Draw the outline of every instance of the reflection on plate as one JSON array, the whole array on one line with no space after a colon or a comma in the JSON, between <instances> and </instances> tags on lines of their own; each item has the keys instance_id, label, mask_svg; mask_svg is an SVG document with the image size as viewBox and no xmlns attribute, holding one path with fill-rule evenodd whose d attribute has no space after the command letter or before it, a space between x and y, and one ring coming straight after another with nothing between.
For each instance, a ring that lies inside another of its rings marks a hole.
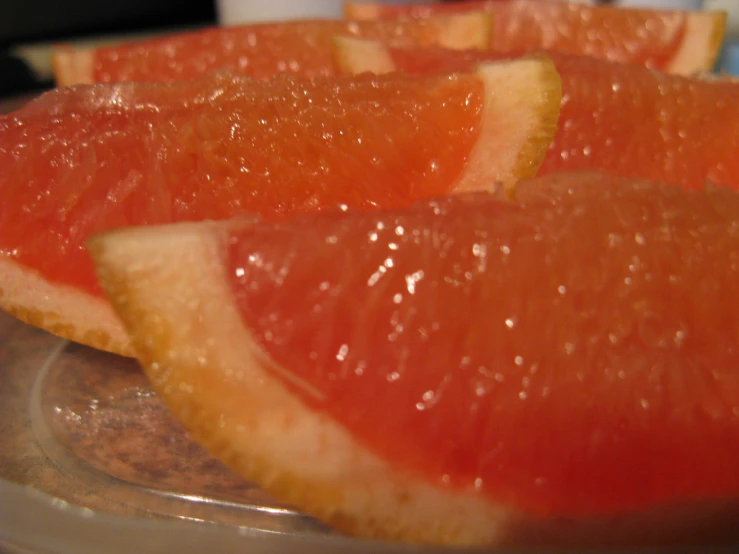
<instances>
[{"instance_id":1,"label":"reflection on plate","mask_svg":"<svg viewBox=\"0 0 739 554\"><path fill-rule=\"evenodd\" d=\"M66 342L52 353L36 380L31 397L31 420L35 436L45 453L64 472L98 488L101 494L117 502L129 503L142 510L165 516L193 518L219 523L250 526L272 531L309 532L329 532L314 520L278 503L259 488L235 475L190 439L186 432L170 415L164 405L151 389L135 361Z\"/></svg>"},{"instance_id":2,"label":"reflection on plate","mask_svg":"<svg viewBox=\"0 0 739 554\"><path fill-rule=\"evenodd\" d=\"M125 518L103 514L63 502L38 491L16 485L0 480L0 550L4 554L101 554L161 554L165 552L183 554L230 554L246 552L253 554L278 554L298 552L308 554L450 554L450 549L416 547L409 545L356 540L337 535L301 535L271 532L245 527L206 525L188 520L164 521L136 518ZM455 554L478 552L471 550L456 550Z\"/></svg>"}]
</instances>

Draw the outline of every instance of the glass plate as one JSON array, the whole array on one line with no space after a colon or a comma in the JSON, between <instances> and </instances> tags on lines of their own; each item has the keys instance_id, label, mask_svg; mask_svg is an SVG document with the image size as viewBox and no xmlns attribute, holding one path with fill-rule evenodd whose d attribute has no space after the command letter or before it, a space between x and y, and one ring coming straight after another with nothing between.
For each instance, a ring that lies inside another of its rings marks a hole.
<instances>
[{"instance_id":1,"label":"glass plate","mask_svg":"<svg viewBox=\"0 0 739 554\"><path fill-rule=\"evenodd\" d=\"M185 431L170 417L160 400L154 394L134 361L64 341L0 312L0 553L101 554L164 552L253 553L303 552L370 553L378 554L434 552L445 553L453 550L351 539L334 532L311 518L275 501L262 490L231 472L189 439Z\"/></svg>"},{"instance_id":2,"label":"glass plate","mask_svg":"<svg viewBox=\"0 0 739 554\"><path fill-rule=\"evenodd\" d=\"M185 430L172 418L161 400L155 395L135 361L95 350L65 341L52 352L37 377L32 390L29 411L35 439L51 462L71 476L97 487L111 500L134 505L138 509L162 516L193 518L217 523L241 525L245 522L264 530L299 533L329 531L315 521L275 501L259 488L230 471L189 438Z\"/></svg>"}]
</instances>

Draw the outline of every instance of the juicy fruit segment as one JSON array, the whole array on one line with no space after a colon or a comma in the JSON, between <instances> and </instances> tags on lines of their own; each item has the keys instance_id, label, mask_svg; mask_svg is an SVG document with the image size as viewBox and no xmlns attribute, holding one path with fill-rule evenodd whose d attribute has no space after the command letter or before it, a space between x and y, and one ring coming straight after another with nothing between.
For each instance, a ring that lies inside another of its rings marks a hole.
<instances>
[{"instance_id":1,"label":"juicy fruit segment","mask_svg":"<svg viewBox=\"0 0 739 554\"><path fill-rule=\"evenodd\" d=\"M739 264L739 195L724 189L690 192L678 188L588 176L573 179L562 175L521 186L522 204L502 202L481 193L423 202L408 211L306 214L278 224L237 222L122 231L97 238L90 243L103 285L132 335L143 365L157 389L196 437L232 466L292 502L344 529L364 534L424 541L459 543L678 541L701 531L710 519L736 509L739 420L738 336Z\"/></svg>"},{"instance_id":2,"label":"juicy fruit segment","mask_svg":"<svg viewBox=\"0 0 739 554\"><path fill-rule=\"evenodd\" d=\"M586 57L549 52L562 79L563 99L557 132L539 172L540 175L569 170L601 170L620 176L675 184L698 190L707 182L739 189L739 103L739 83L726 80L695 79L661 74L637 66L607 62ZM484 61L515 58L518 54L466 51L453 52L445 49L402 47L380 42L340 38L335 43L337 63L347 73L400 71L414 75L464 71Z\"/></svg>"},{"instance_id":3,"label":"juicy fruit segment","mask_svg":"<svg viewBox=\"0 0 739 554\"><path fill-rule=\"evenodd\" d=\"M542 515L593 515L632 510L674 501L739 494L739 441L738 321L733 302L739 299L739 235L732 230L739 218L739 196L725 191L691 194L646 185L623 190L598 182L599 190L522 207L482 197L457 198L424 204L407 213L305 218L279 228L255 226L230 233L227 271L244 323L272 361L297 380L283 382L311 407L328 413L380 456L440 484L463 489L475 488L508 505ZM369 413L378 397L387 416ZM351 255L338 254L350 244Z\"/></svg>"},{"instance_id":4,"label":"juicy fruit segment","mask_svg":"<svg viewBox=\"0 0 739 554\"><path fill-rule=\"evenodd\" d=\"M431 17L443 13L456 13L484 8L494 15L491 48L498 51L526 51L551 50L643 65L672 73L685 74L712 70L720 49L726 24L726 13L706 11L699 12L635 9L543 0L492 0L484 2L470 1L426 4L348 3L345 8L347 16L354 19L417 18Z\"/></svg>"},{"instance_id":5,"label":"juicy fruit segment","mask_svg":"<svg viewBox=\"0 0 739 554\"><path fill-rule=\"evenodd\" d=\"M300 79L284 76L265 83L226 72L175 84L122 84L57 90L0 120L0 194L6 199L0 212L0 261L9 263L0 274L0 306L12 313L38 312L42 297L34 300L40 284L67 286L96 297L101 294L83 241L92 233L116 227L232 217L246 212L275 217L340 205L361 209L408 205L416 199L461 190L489 188L500 182L508 186L536 172L555 130L560 98L559 80L551 60L540 58L500 64L485 64L475 73L416 78L401 76ZM100 323L99 317L63 301L66 290L60 289L53 316L83 331ZM17 286L24 267L41 279L34 285ZM92 345L120 351L96 340ZM65 337L80 340L77 333L63 333Z\"/></svg>"},{"instance_id":6,"label":"juicy fruit segment","mask_svg":"<svg viewBox=\"0 0 739 554\"><path fill-rule=\"evenodd\" d=\"M377 81L369 77L334 83L284 79L277 83L264 85L233 75L217 75L189 84L151 88L134 86L57 92L41 100L49 106L68 100L73 105L52 117L22 111L4 125L3 194L15 197L20 210L7 206L2 212L2 247L16 261L35 268L47 277L95 293L99 291L82 242L91 233L105 228L207 218L225 218L247 211L272 216L342 203L364 209L380 203L401 204L411 201L414 188L422 187L410 175L438 194L461 173L466 155L478 137L483 95L482 83L472 75L456 80L413 81L409 79ZM432 169L424 152L436 147L417 148L420 133L427 124L431 130L440 127L457 150L433 152L438 166ZM122 110L109 103L101 110L95 100L108 94L126 99ZM380 140L399 116L407 121L397 127L393 142ZM386 109L382 98L406 97L396 111ZM216 103L199 100L214 93L220 94ZM368 102L380 107L365 121L371 107ZM182 101L173 104L171 96L182 93ZM347 100L347 107L336 105L339 97ZM450 110L440 110L442 102L450 102ZM402 175L410 177L389 186ZM284 106L277 111L271 101Z\"/></svg>"},{"instance_id":7,"label":"juicy fruit segment","mask_svg":"<svg viewBox=\"0 0 739 554\"><path fill-rule=\"evenodd\" d=\"M355 441L346 430L322 414L306 408L302 402L261 370L257 359L264 359L254 342L246 337L224 271L223 258L228 227L239 223L200 223L130 229L106 235L89 242L101 280L134 341L137 356L158 393L195 438L226 463L289 504L295 505L341 529L363 536L457 544L499 542L510 519L506 510L488 504L468 494L441 491L403 472L398 472ZM208 328L227 341L227 348L207 338ZM196 323L192 309L198 305L201 309ZM181 274L182 264L192 269ZM247 385L261 383L256 389Z\"/></svg>"},{"instance_id":8,"label":"juicy fruit segment","mask_svg":"<svg viewBox=\"0 0 739 554\"><path fill-rule=\"evenodd\" d=\"M425 20L387 21L298 21L215 28L90 50L79 50L69 47L57 49L54 56L55 77L59 86L100 82L136 81L143 82L184 80L194 78L215 70L226 69L263 79L285 72L306 76L329 75L333 73L330 45L334 36L352 36L385 40L391 39L425 45L436 44L451 48L485 48L490 40L491 17L483 12L466 13L435 16Z\"/></svg>"}]
</instances>

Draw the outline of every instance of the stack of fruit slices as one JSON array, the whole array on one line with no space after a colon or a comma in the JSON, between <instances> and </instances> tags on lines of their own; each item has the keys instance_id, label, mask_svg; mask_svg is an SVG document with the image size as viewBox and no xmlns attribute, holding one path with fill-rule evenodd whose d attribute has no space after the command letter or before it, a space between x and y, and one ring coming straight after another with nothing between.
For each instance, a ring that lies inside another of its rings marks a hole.
<instances>
[{"instance_id":1,"label":"stack of fruit slices","mask_svg":"<svg viewBox=\"0 0 739 554\"><path fill-rule=\"evenodd\" d=\"M273 219L339 205L356 210L408 207L415 200L457 191L490 190L497 185L510 188L520 179L535 175L555 132L561 97L559 76L549 58L537 57L505 63L482 64L476 72L419 78L396 75L309 79L283 76L264 82L227 72L170 84L126 84L57 89L0 121L0 193L7 200L0 212L0 267L0 306L22 319L73 340L121 354L131 354L127 336L102 295L84 242L91 234L116 227L235 217L247 213Z\"/></svg>"},{"instance_id":2,"label":"stack of fruit slices","mask_svg":"<svg viewBox=\"0 0 739 554\"><path fill-rule=\"evenodd\" d=\"M739 299L739 195L727 190L687 192L675 187L596 178L550 180L528 183L525 204L502 201L481 193L422 202L407 210L308 214L280 224L229 221L131 229L100 236L89 242L104 287L130 333L138 356L153 385L193 435L223 461L281 498L345 531L363 536L448 544L642 544L725 539L735 533L739 490L739 392L736 303Z\"/></svg>"},{"instance_id":3,"label":"stack of fruit slices","mask_svg":"<svg viewBox=\"0 0 739 554\"><path fill-rule=\"evenodd\" d=\"M739 190L739 160L735 156L739 134L739 107L737 82L719 79L698 79L656 72L645 67L598 60L591 57L548 51L561 77L563 98L557 133L537 174L542 175L564 171L599 170L623 177L642 178L679 185L691 189L702 188L706 181ZM379 74L396 71L414 75L470 70L480 63L519 58L523 53L475 50L457 51L439 48L401 46L385 42L339 37L334 43L337 68L346 73L372 72Z\"/></svg>"},{"instance_id":4,"label":"stack of fruit slices","mask_svg":"<svg viewBox=\"0 0 739 554\"><path fill-rule=\"evenodd\" d=\"M628 9L546 0L468 0L463 2L422 4L372 4L346 3L347 21L299 21L276 24L262 24L204 30L117 46L86 50L58 48L54 61L57 82L62 85L98 82L136 81L165 81L191 78L224 67L259 78L269 78L279 71L310 75L334 73L330 50L331 38L335 36L398 41L405 44L437 45L455 49L491 49L497 51L555 51L641 65L671 73L686 74L710 70L715 63L723 38L726 21L725 12L689 12Z\"/></svg>"},{"instance_id":5,"label":"stack of fruit slices","mask_svg":"<svg viewBox=\"0 0 739 554\"><path fill-rule=\"evenodd\" d=\"M451 13L459 14L481 9L492 15L492 34L489 48L498 51L527 51L547 49L570 54L582 54L602 59L642 65L672 73L688 74L708 70L713 66L722 41L726 22L726 14L714 12L659 11L585 5L573 2L553 2L549 0L468 0L449 3L370 3L348 2L345 11L350 18L361 20L379 20L404 18L421 19Z\"/></svg>"},{"instance_id":6,"label":"stack of fruit slices","mask_svg":"<svg viewBox=\"0 0 739 554\"><path fill-rule=\"evenodd\" d=\"M439 544L659 544L735 539L739 504L739 322L732 302L739 300L739 179L733 153L739 145L737 84L667 74L706 71L716 56L725 19L722 14L626 10L538 0L499 0L430 8L391 13L363 8L378 21L302 22L219 29L90 52L60 51L60 82L145 81L60 88L0 121L0 303L5 310L65 337L139 359L157 392L196 438L230 466L288 502L355 535Z\"/></svg>"},{"instance_id":7,"label":"stack of fruit slices","mask_svg":"<svg viewBox=\"0 0 739 554\"><path fill-rule=\"evenodd\" d=\"M167 81L189 79L211 71L226 68L258 78L268 79L278 73L295 73L306 77L333 74L330 44L333 36L345 36L400 41L404 43L441 45L448 48L484 48L490 43L492 16L481 11L433 16L421 19L370 21L349 20L343 21L299 21L216 28L175 35L170 37L84 51L68 47L58 49L53 60L57 82L62 85L99 82L142 81Z\"/></svg>"}]
</instances>

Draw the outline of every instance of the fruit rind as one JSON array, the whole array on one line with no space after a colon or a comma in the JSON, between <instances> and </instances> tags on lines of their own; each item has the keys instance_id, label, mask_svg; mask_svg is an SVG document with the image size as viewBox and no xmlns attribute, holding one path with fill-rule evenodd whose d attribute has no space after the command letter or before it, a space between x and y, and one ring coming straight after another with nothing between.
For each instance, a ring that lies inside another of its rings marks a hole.
<instances>
[{"instance_id":1,"label":"fruit rind","mask_svg":"<svg viewBox=\"0 0 739 554\"><path fill-rule=\"evenodd\" d=\"M92 84L94 81L93 77L94 55L94 51L78 49L70 46L64 46L55 48L52 54L52 66L56 81L56 85L60 87L81 84Z\"/></svg>"},{"instance_id":2,"label":"fruit rind","mask_svg":"<svg viewBox=\"0 0 739 554\"><path fill-rule=\"evenodd\" d=\"M18 262L12 263L13 258L9 256L1 259L9 260L7 266L13 269L0 274L0 289L5 290L1 306L24 321L39 326L68 339L123 355L130 355L127 338L124 331L118 323L111 309L105 307L103 299L96 297L98 290L90 287L95 284L85 268L78 267L77 261L70 264L70 260L60 254L64 250L59 248L51 248L50 252L59 254L52 257L52 262L44 258L43 251L35 246L20 253ZM73 128L80 120L87 136L94 136L97 131L94 124L88 126L88 118L93 122L98 121L100 115L105 112L110 93L115 103L120 101L123 93L125 109L142 100L136 95L137 85L99 85L76 90L70 89L54 93L35 103L23 112L27 114L30 109L33 116L28 121L47 121L49 105L55 113L54 117L63 122L70 113L71 106L81 107L79 113L90 115L81 119L73 117ZM453 76L432 77L431 81L438 81L444 89L454 90L457 84L463 85L456 104L468 119L465 125L472 128L463 150L451 151L455 153L454 169L445 174L443 184L433 194L446 193L456 185L455 181L465 169L464 164L465 156L469 155L474 141L478 139L477 131L481 126L479 116L482 110L478 104L482 87L475 77L469 74L461 78ZM105 190L95 189L95 195L110 201L104 206L100 206L92 220L86 220L82 228L86 231L74 230L74 245L93 229L98 230L109 226L108 218L99 214L103 212L112 214L118 225L130 225L132 220L122 215L126 205L135 207L136 203L126 204L117 204L113 197L105 197L106 185L114 186L107 181L98 183ZM163 180L158 186L154 181L146 182L146 186L150 188L144 203L159 222L171 221L172 215L168 206L171 199L170 195L176 193L177 180L171 181ZM486 172L482 175L476 175L477 181L466 179L464 185L470 187L491 188L498 180L508 182L511 167L499 168L493 164L479 168ZM80 183L80 165L76 163L71 166L72 171L60 191L57 200L68 197L76 202L78 198L69 191L75 191L77 187L87 186L95 180ZM47 143L41 144L36 141L34 147L26 147L26 151L31 153L27 159L36 161L45 159L53 164L58 163L58 154L53 154L51 158L45 155ZM105 147L100 147L92 158L86 154L82 159L88 164L105 164L104 160L116 158L115 152L111 151L106 152ZM43 235L48 232L36 226L35 219L27 220L25 215L11 211L7 213L10 222L14 219L30 229L35 229ZM440 116L441 126L456 133L459 128L459 121L444 119L444 113L432 108L426 112L432 117ZM35 175L37 188L46 181L46 187L51 187L52 201L56 193L54 178L38 175L29 169L31 177ZM421 97L433 96L433 100L439 107L447 96L440 97L425 87L412 85L412 90L418 91ZM402 143L408 151L415 151L418 147L418 138L413 135L413 130L418 127L411 127ZM445 154L449 149L448 140L440 139L433 134L428 134L434 145L433 151ZM475 90L475 104L468 109L462 105L471 88ZM144 159L140 168L144 175L149 171L160 171L162 169L149 167L150 160ZM214 74L215 82L219 83L219 91L223 90L220 83L230 83L230 77L224 73L222 77ZM68 151L71 143L61 134L54 139ZM16 233L6 246L10 251L18 246L14 241L24 240ZM22 274L31 275L35 268L42 276L25 281ZM190 85L181 84L168 85L165 89L177 91L183 86L186 90ZM130 121L125 110L120 120L124 130ZM407 193L409 203L415 195L422 195L423 188ZM216 210L204 213L214 218L220 217ZM198 212L199 208L195 210L190 217L202 217L204 212ZM62 237L67 231L64 223L59 228L62 234L57 237ZM412 107L416 104L414 95L406 105ZM156 91L156 86L147 85L143 88L150 91ZM243 85L237 82L231 84L239 90L243 89ZM340 122L346 113L346 109L336 117ZM140 224L148 221L137 217L132 219ZM92 152L84 144L79 152ZM8 173L9 181L5 184L12 188L13 181ZM150 195L152 191L162 193L152 199ZM364 112L362 108L356 110L360 119ZM313 205L305 204L302 209L313 209ZM108 135L101 135L100 139L105 143ZM59 243L56 237L49 244L53 245ZM396 149L401 147L401 142L395 141ZM181 97L182 92L174 92L174 96ZM397 120L391 117L389 121L394 125ZM368 89L375 91L376 87L370 84ZM19 121L23 121L23 114L19 112ZM176 187L167 192L169 185ZM227 192L222 198L230 198ZM88 176L96 173L87 171ZM69 271L62 271L62 265ZM402 82L410 82L402 77ZM28 136L38 136L36 132ZM6 287L4 279L9 279ZM382 135L388 134L386 128ZM426 162L421 161L421 165L425 166ZM499 176L498 169L504 174ZM120 135L125 136L128 130ZM155 144L158 137L153 138ZM404 162L402 156L398 160ZM31 187L31 195L35 189ZM416 125L409 119L411 125ZM53 202L49 206L53 209ZM74 260L81 260L76 256ZM29 265L15 265L20 263Z\"/></svg>"},{"instance_id":3,"label":"fruit rind","mask_svg":"<svg viewBox=\"0 0 739 554\"><path fill-rule=\"evenodd\" d=\"M309 409L264 369L266 365L276 370L254 342L242 322L223 273L227 224L204 224L179 224L170 226L130 229L101 235L88 241L102 284L131 334L132 342L145 371L159 395L199 442L239 473L261 484L265 489L342 530L364 536L420 542L456 544L486 544L500 541L512 513L469 491L447 491L393 469L353 439L346 430L324 415ZM192 269L185 281L170 273L182 264ZM222 348L224 340L234 348Z\"/></svg>"},{"instance_id":4,"label":"fruit rind","mask_svg":"<svg viewBox=\"0 0 739 554\"><path fill-rule=\"evenodd\" d=\"M225 275L227 244L231 225L247 225L239 222L204 223L120 230L99 235L88 242L103 285L130 332L139 358L155 389L195 438L224 462L284 500L345 531L365 537L460 545L588 545L673 543L722 540L739 510L739 501L719 500L708 504L692 503L592 520L562 518L540 519L522 514L472 490L461 490L433 484L393 468L356 441L345 429L324 414L310 409L282 384L289 372L276 366L255 343L242 319Z\"/></svg>"},{"instance_id":5,"label":"fruit rind","mask_svg":"<svg viewBox=\"0 0 739 554\"><path fill-rule=\"evenodd\" d=\"M469 157L462 179L453 186L454 192L463 192L480 189L481 176L486 173L485 167L509 167L510 171L498 175L491 185L502 184L508 192L512 192L519 180L535 176L556 133L562 95L560 78L552 59L542 53L510 62L491 62L478 65L477 73L485 83L486 98L481 135ZM508 128L508 133L500 131Z\"/></svg>"},{"instance_id":6,"label":"fruit rind","mask_svg":"<svg viewBox=\"0 0 739 554\"><path fill-rule=\"evenodd\" d=\"M93 297L68 286L51 283L31 270L0 256L0 308L23 322L39 327L60 337L96 348L126 356L134 356L129 340L110 304L102 298Z\"/></svg>"},{"instance_id":7,"label":"fruit rind","mask_svg":"<svg viewBox=\"0 0 739 554\"><path fill-rule=\"evenodd\" d=\"M698 11L655 11L656 14L666 14L670 13L685 17L671 18L675 22L674 33L682 33L682 38L672 58L666 62L665 66L658 68L665 72L683 75L688 75L712 69L718 57L725 32L727 17L726 12L714 10ZM391 16L385 13L383 5L379 3L347 2L344 7L345 16L350 19L361 20L373 20ZM595 3L579 1L578 4L591 5ZM423 15L435 13L433 8Z\"/></svg>"},{"instance_id":8,"label":"fruit rind","mask_svg":"<svg viewBox=\"0 0 739 554\"><path fill-rule=\"evenodd\" d=\"M143 79L140 72L132 74L138 76L134 79L129 70L122 75L115 70L113 74L98 75L107 58L117 57L116 44L110 49L98 49L94 48L80 49L69 46L56 47L51 59L57 86L69 86L77 84L89 84L100 81L140 80L153 81L167 81L184 78L175 71L163 75L146 71ZM445 14L425 19L423 23L426 34L412 40L421 44L433 44L452 49L485 49L489 47L493 26L493 14L482 10ZM188 71L198 75L228 67L242 67L241 63L249 60L240 57L257 55L254 51L244 52L238 49L234 50L232 42L227 35L221 35L218 28L204 30L209 33L205 45L207 61ZM202 38L202 31L190 32L154 40L152 45L146 40L130 43L139 52L153 48L153 60L160 59L163 49L169 51L169 44L187 43L193 34ZM328 46L324 38L331 38L322 33L320 42L315 43L317 35L313 35L304 45L310 52L319 53L321 59L328 55ZM272 29L272 34L282 24L266 23L233 28L228 31L246 37L252 34L254 28ZM267 75L255 74L248 64L239 72L261 78L273 77L279 66L276 62ZM225 50L237 53L237 58L225 63L219 58ZM127 53L124 57L129 65L147 64L137 56L129 58ZM403 25L398 22L395 31L399 40L411 40L403 34ZM305 74L320 74L331 73L331 67L322 67L319 72L315 67ZM286 36L297 37L303 27L289 27ZM362 31L358 25L347 25L343 32L351 34ZM296 24L306 23L319 26L323 23L337 23L334 21L295 21ZM366 21L361 24L368 26L390 24ZM167 63L177 65L179 60L167 58ZM272 44L276 38L263 38L272 42L264 44Z\"/></svg>"},{"instance_id":9,"label":"fruit rind","mask_svg":"<svg viewBox=\"0 0 739 554\"><path fill-rule=\"evenodd\" d=\"M724 37L727 19L727 12L713 11L687 13L685 21L684 38L678 50L665 69L669 73L688 75L696 73L710 71L716 62Z\"/></svg>"},{"instance_id":10,"label":"fruit rind","mask_svg":"<svg viewBox=\"0 0 739 554\"><path fill-rule=\"evenodd\" d=\"M438 44L443 47L453 49L489 49L493 31L493 14L485 11L472 11L458 14L449 14L439 29Z\"/></svg>"},{"instance_id":11,"label":"fruit rind","mask_svg":"<svg viewBox=\"0 0 739 554\"><path fill-rule=\"evenodd\" d=\"M455 193L485 189L492 190L495 185L503 185L510 194L517 182L536 174L556 133L562 97L561 79L551 58L544 54L537 54L511 61L481 63L476 71L485 84L485 108L480 136L467 161L463 177L452 187ZM385 43L363 39L337 38L334 43L334 54L339 70L349 73L387 73L396 69ZM488 167L510 168L490 180Z\"/></svg>"},{"instance_id":12,"label":"fruit rind","mask_svg":"<svg viewBox=\"0 0 739 554\"><path fill-rule=\"evenodd\" d=\"M396 70L395 64L392 59L387 48L383 42L349 37L334 37L333 52L336 65L341 72L349 74L367 72L378 74L388 73Z\"/></svg>"}]
</instances>

